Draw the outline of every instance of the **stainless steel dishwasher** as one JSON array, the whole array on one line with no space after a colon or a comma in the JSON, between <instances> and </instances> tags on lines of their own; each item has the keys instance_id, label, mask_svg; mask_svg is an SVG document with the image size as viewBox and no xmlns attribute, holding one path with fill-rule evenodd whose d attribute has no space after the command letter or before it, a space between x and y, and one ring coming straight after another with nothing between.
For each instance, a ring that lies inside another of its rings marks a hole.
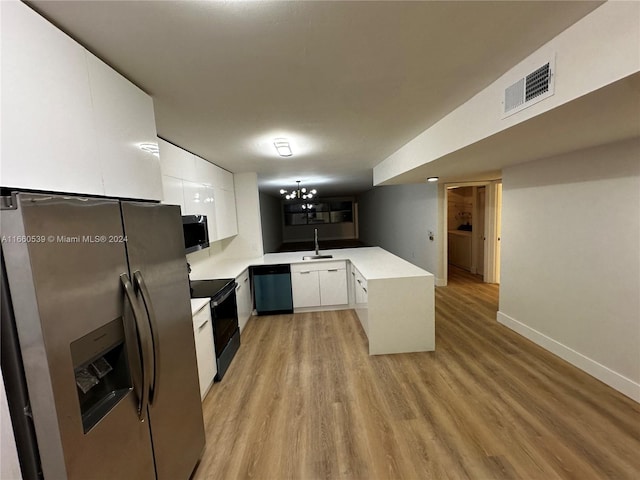
<instances>
[{"instance_id":1,"label":"stainless steel dishwasher","mask_svg":"<svg viewBox=\"0 0 640 480\"><path fill-rule=\"evenodd\" d=\"M274 265L254 266L251 270L253 285L255 308L258 315L267 315L293 313L293 303L291 281L290 265L286 264Z\"/></svg>"}]
</instances>

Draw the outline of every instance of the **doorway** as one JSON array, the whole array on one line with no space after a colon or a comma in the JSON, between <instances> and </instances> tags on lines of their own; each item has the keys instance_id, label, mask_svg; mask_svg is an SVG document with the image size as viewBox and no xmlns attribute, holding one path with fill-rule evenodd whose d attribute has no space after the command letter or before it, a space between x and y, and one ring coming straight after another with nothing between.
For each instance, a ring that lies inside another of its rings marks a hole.
<instances>
[{"instance_id":1,"label":"doorway","mask_svg":"<svg viewBox=\"0 0 640 480\"><path fill-rule=\"evenodd\" d=\"M488 182L466 182L443 185L443 201L441 231L445 240L441 245L441 275L438 284L442 286L447 284L450 269L459 269L477 277L481 281L487 283L499 283L500 273L500 264L501 192L502 185L499 180Z\"/></svg>"}]
</instances>

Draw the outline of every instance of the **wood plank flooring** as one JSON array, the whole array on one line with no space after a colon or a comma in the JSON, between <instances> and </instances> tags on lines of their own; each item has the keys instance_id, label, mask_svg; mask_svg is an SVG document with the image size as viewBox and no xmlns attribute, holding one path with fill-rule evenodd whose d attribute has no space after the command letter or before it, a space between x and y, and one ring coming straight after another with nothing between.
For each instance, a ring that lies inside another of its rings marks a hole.
<instances>
[{"instance_id":1,"label":"wood plank flooring","mask_svg":"<svg viewBox=\"0 0 640 480\"><path fill-rule=\"evenodd\" d=\"M193 479L545 479L640 479L640 405L580 371L495 322L498 286L480 283L476 277L455 268L450 271L448 287L436 289L436 352L369 357L365 337L353 310L251 318L242 335L242 345L223 381L212 388L204 403L207 445Z\"/></svg>"}]
</instances>

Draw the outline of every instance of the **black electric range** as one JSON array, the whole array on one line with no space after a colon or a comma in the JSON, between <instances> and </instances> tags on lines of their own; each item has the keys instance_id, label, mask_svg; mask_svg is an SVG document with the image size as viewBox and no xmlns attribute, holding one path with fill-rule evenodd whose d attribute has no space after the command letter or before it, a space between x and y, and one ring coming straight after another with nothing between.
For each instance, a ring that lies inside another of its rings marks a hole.
<instances>
[{"instance_id":1,"label":"black electric range","mask_svg":"<svg viewBox=\"0 0 640 480\"><path fill-rule=\"evenodd\" d=\"M209 297L211 298L215 297L236 280L232 279L208 279L206 280L195 280L190 282L191 292L191 298L205 298Z\"/></svg>"},{"instance_id":2,"label":"black electric range","mask_svg":"<svg viewBox=\"0 0 640 480\"><path fill-rule=\"evenodd\" d=\"M209 280L195 280L190 282L191 292L191 298L211 298L210 304L217 368L216 381L220 381L225 374L232 360L240 346L240 334L238 322L236 297L235 292L236 284L235 279L211 279Z\"/></svg>"}]
</instances>

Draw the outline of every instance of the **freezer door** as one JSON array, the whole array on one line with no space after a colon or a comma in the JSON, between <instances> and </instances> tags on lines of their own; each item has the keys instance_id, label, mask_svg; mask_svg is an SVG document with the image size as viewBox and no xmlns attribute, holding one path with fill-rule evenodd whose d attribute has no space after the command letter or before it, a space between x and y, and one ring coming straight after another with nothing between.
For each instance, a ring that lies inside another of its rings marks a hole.
<instances>
[{"instance_id":1,"label":"freezer door","mask_svg":"<svg viewBox=\"0 0 640 480\"><path fill-rule=\"evenodd\" d=\"M205 439L191 312L189 287L180 209L176 206L129 202L122 202L122 213L127 242L129 265L137 293L146 308L153 340L155 362L149 401L149 415L156 465L157 479L162 480L188 480L203 450Z\"/></svg>"},{"instance_id":2,"label":"freezer door","mask_svg":"<svg viewBox=\"0 0 640 480\"><path fill-rule=\"evenodd\" d=\"M132 387L131 375L137 373L136 350L137 340L129 335L131 321L121 285L120 274L128 272L119 203L111 200L29 194L18 194L15 199L16 209L1 211L4 259L44 476L48 479L83 479L93 478L154 479L153 457L148 424L139 422L137 411L139 399Z\"/></svg>"}]
</instances>

